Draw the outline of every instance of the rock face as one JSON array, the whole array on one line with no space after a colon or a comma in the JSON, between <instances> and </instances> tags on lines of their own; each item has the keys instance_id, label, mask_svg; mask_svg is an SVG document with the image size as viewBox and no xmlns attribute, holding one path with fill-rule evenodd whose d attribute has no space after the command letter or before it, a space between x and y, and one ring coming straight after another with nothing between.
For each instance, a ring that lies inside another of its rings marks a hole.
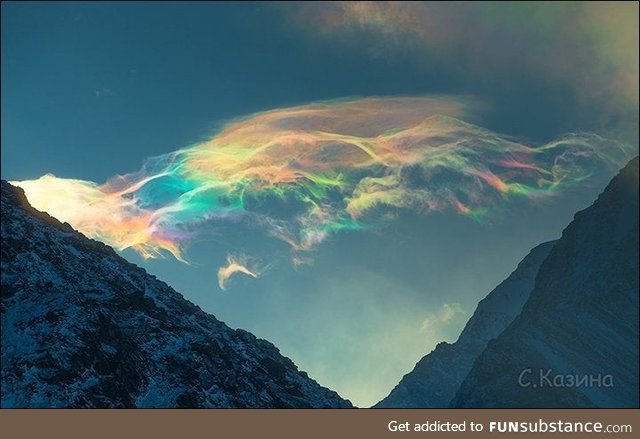
<instances>
[{"instance_id":1,"label":"rock face","mask_svg":"<svg viewBox=\"0 0 640 439\"><path fill-rule=\"evenodd\" d=\"M22 191L2 180L1 192L2 236L1 266L2 370L1 407L351 407L350 403L311 379L271 344L243 330L233 330L188 301L164 283L120 257L108 246L88 239L68 226L30 207Z\"/></svg>"},{"instance_id":2,"label":"rock face","mask_svg":"<svg viewBox=\"0 0 640 439\"><path fill-rule=\"evenodd\" d=\"M512 274L481 301L456 342L451 344L445 342L438 344L434 350L419 361L413 370L405 376L389 395L375 406L379 408L402 407L407 408L430 407L448 407L456 392L471 368L474 361L486 347L488 342L498 336L513 320L520 312L534 286L535 277L542 262L556 242L552 241L536 246L519 264Z\"/></svg>"},{"instance_id":3,"label":"rock face","mask_svg":"<svg viewBox=\"0 0 640 439\"><path fill-rule=\"evenodd\" d=\"M638 158L635 158L614 178L592 206L578 213L542 264L529 299L516 319L476 360L452 402L452 406L465 407L638 407L638 344L639 340L638 259L639 238L638 233Z\"/></svg>"}]
</instances>

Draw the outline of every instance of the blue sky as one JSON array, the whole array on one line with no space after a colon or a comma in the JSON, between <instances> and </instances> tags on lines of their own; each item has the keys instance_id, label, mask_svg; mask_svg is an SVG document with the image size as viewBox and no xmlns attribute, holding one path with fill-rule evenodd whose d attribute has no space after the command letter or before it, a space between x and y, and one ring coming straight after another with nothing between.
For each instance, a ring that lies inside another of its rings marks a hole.
<instances>
[{"instance_id":1,"label":"blue sky","mask_svg":"<svg viewBox=\"0 0 640 439\"><path fill-rule=\"evenodd\" d=\"M26 3L2 2L2 179L14 180L34 179L44 174L102 182L114 175L138 170L145 159L207 139L231 119L265 110L344 97L451 95L471 95L483 105L472 121L486 128L540 144L572 131L596 131L632 140L638 129L622 122L637 115L637 102L616 106L605 120L590 100L586 106L582 94L563 76L545 77L534 70L516 70L509 59L481 70L423 50L418 43L402 45L403 34L388 45L388 30L367 27L349 42L335 32L330 38L299 24L300 17L281 5L257 3ZM286 248L252 232L225 229L213 237L193 244L189 249L190 266L169 258L144 261L130 249L122 254L173 286L186 297L231 326L244 328L272 342L312 377L363 407L383 398L416 361L442 340L454 341L479 300L508 275L534 245L558 237L576 211L589 205L610 177L611 172L544 205L516 204L489 225L446 212L428 216L399 211L398 220L377 231L338 234L314 250L315 264L296 268L284 263L273 264L260 279L238 277L224 294L217 287L215 273L231 247L238 246L261 253L287 253ZM508 46L472 47L474 51L510 54ZM539 40L524 40L523 50Z\"/></svg>"}]
</instances>

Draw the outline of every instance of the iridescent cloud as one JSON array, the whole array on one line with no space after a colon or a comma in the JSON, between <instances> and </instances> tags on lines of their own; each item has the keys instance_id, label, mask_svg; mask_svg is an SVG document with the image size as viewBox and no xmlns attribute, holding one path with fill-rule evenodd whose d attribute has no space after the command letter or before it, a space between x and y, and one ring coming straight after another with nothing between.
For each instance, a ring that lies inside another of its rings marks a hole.
<instances>
[{"instance_id":1,"label":"iridescent cloud","mask_svg":"<svg viewBox=\"0 0 640 439\"><path fill-rule=\"evenodd\" d=\"M254 268L252 269L247 267L246 257L242 256L227 255L227 265L219 268L217 278L218 276L218 285L221 290L226 290L226 283L235 273L241 273L256 278L261 274Z\"/></svg>"},{"instance_id":2,"label":"iridescent cloud","mask_svg":"<svg viewBox=\"0 0 640 439\"><path fill-rule=\"evenodd\" d=\"M460 120L470 109L462 100L440 96L415 98L372 98L324 102L263 112L231 122L209 140L147 161L139 172L115 177L103 184L44 175L39 180L12 182L22 187L33 206L69 223L88 236L103 241L119 249L132 248L145 257L157 257L165 251L184 261L184 246L204 231L231 221L261 227L267 234L288 243L292 251L292 261L297 265L311 261L303 254L337 232L380 227L400 209L411 209L419 212L454 211L479 221L516 199L537 201L581 184L605 166L619 167L629 152L620 144L592 134L571 134L541 146L530 146ZM230 275L239 272L254 276L256 272L234 259L219 274L221 288Z\"/></svg>"}]
</instances>

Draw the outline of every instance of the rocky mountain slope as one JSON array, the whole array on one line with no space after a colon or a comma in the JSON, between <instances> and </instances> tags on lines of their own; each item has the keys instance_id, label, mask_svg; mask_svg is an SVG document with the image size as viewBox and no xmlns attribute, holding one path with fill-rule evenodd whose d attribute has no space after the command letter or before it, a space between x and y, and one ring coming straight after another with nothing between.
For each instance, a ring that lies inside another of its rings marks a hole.
<instances>
[{"instance_id":1,"label":"rocky mountain slope","mask_svg":"<svg viewBox=\"0 0 640 439\"><path fill-rule=\"evenodd\" d=\"M488 342L498 336L513 320L520 312L534 285L535 277L542 262L556 242L552 241L536 246L519 264L512 274L481 301L456 342L451 344L445 342L438 344L434 350L419 361L413 370L405 376L389 395L375 406L379 408L398 407L448 407L475 360L486 347Z\"/></svg>"},{"instance_id":2,"label":"rocky mountain slope","mask_svg":"<svg viewBox=\"0 0 640 439\"><path fill-rule=\"evenodd\" d=\"M271 344L243 330L233 330L188 301L164 283L120 257L108 246L88 239L68 226L30 207L22 191L2 180L1 193L1 256L2 386L1 407L351 407L350 403L317 383L301 372Z\"/></svg>"},{"instance_id":3,"label":"rocky mountain slope","mask_svg":"<svg viewBox=\"0 0 640 439\"><path fill-rule=\"evenodd\" d=\"M639 282L638 158L635 158L614 178L592 206L578 213L542 264L529 299L516 319L476 360L452 402L452 406L467 407L638 407Z\"/></svg>"}]
</instances>

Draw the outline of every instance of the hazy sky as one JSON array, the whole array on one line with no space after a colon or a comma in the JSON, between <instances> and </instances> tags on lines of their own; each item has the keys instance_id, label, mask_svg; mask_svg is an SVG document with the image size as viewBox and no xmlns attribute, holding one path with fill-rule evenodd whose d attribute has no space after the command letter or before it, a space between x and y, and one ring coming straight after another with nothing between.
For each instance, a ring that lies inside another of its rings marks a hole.
<instances>
[{"instance_id":1,"label":"hazy sky","mask_svg":"<svg viewBox=\"0 0 640 439\"><path fill-rule=\"evenodd\" d=\"M538 147L571 132L591 131L622 142L633 142L637 133L638 35L637 4L467 4L315 3L302 6L254 3L2 3L2 179L29 180L47 174L102 183L115 175L138 171L147 158L164 154L210 139L230 121L262 111L337 99L371 97L430 97L441 101L465 102L464 120ZM515 199L507 202L487 221L445 210L430 214L394 205L393 220L371 229L333 233L304 255L314 262L294 267L287 244L246 224L224 223L185 248L188 265L171 257L144 260L130 248L122 254L170 284L190 300L233 327L240 327L272 342L313 378L363 407L381 400L413 365L440 341L454 341L479 300L506 277L535 244L558 237L576 211L589 205L615 171L606 168L600 174L547 200ZM236 274L221 292L216 275L231 251L249 255L261 270L258 278Z\"/></svg>"}]
</instances>

